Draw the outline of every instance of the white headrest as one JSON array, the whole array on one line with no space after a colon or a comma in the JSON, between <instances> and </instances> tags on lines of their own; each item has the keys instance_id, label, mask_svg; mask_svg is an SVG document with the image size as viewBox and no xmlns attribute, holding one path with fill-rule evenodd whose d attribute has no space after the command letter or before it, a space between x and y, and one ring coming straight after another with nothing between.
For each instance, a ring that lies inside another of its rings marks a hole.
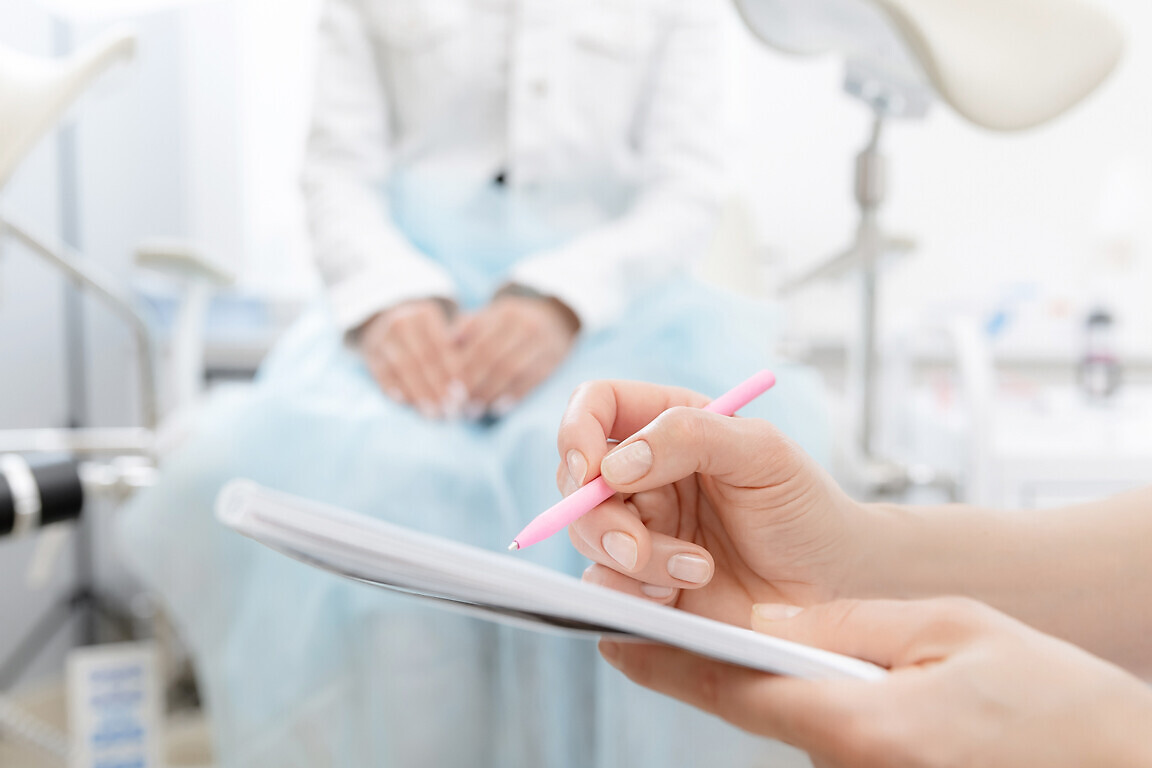
<instances>
[{"instance_id":1,"label":"white headrest","mask_svg":"<svg viewBox=\"0 0 1152 768\"><path fill-rule=\"evenodd\" d=\"M0 47L0 188L4 185L18 164L42 136L51 130L69 106L98 75L118 60L132 58L136 39L130 32L116 31L90 44L65 59L49 59L34 57Z\"/></svg>"},{"instance_id":2,"label":"white headrest","mask_svg":"<svg viewBox=\"0 0 1152 768\"><path fill-rule=\"evenodd\" d=\"M836 52L848 59L904 79L927 79L940 98L973 123L995 130L1018 130L1044 123L1060 115L1092 92L1117 65L1123 46L1122 35L1113 20L1085 0L735 0L752 32L771 46L790 53Z\"/></svg>"}]
</instances>

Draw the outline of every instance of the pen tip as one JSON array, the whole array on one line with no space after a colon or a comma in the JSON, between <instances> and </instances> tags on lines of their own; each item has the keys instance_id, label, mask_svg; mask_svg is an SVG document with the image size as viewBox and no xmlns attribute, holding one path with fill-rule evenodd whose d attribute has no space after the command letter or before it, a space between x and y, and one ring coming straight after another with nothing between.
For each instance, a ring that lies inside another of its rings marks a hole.
<instances>
[{"instance_id":1,"label":"pen tip","mask_svg":"<svg viewBox=\"0 0 1152 768\"><path fill-rule=\"evenodd\" d=\"M514 540L508 546L508 551L516 551L520 549L520 546L518 542Z\"/></svg>"}]
</instances>

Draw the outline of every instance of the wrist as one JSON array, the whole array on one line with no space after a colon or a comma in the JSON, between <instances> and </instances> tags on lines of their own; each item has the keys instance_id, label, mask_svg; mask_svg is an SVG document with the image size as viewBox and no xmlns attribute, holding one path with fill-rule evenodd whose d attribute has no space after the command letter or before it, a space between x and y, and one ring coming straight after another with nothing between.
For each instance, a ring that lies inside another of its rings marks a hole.
<instances>
[{"instance_id":1,"label":"wrist","mask_svg":"<svg viewBox=\"0 0 1152 768\"><path fill-rule=\"evenodd\" d=\"M579 317L571 307L557 297L543 293L529 286L517 283L508 283L501 287L494 295L493 300L509 297L529 299L538 301L555 312L569 331L574 335L580 330L581 324Z\"/></svg>"},{"instance_id":2,"label":"wrist","mask_svg":"<svg viewBox=\"0 0 1152 768\"><path fill-rule=\"evenodd\" d=\"M915 560L907 555L901 542L917 527L916 512L911 508L893 504L877 503L863 503L852 501L846 516L845 539L849 542L845 558L846 566L842 593L844 597L863 599L911 599L919 596L912 587L918 580L915 574Z\"/></svg>"},{"instance_id":3,"label":"wrist","mask_svg":"<svg viewBox=\"0 0 1152 768\"><path fill-rule=\"evenodd\" d=\"M430 296L404 300L381 308L357 326L349 330L346 335L346 340L353 345L359 346L372 327L383 321L394 312L410 309L422 304L436 305L443 314L445 320L450 321L454 318L458 310L458 306L454 300L449 298L436 296Z\"/></svg>"}]
</instances>

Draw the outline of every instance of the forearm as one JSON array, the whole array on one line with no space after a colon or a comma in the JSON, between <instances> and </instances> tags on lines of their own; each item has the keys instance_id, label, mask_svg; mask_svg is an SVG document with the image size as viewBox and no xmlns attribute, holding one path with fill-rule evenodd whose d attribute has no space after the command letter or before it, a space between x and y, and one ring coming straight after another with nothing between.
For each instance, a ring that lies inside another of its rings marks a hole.
<instances>
[{"instance_id":1,"label":"forearm","mask_svg":"<svg viewBox=\"0 0 1152 768\"><path fill-rule=\"evenodd\" d=\"M861 596L918 598L946 594L963 594L979 599L1050 634L1061 637L1147 677L1152 670L1152 488L1091 504L1052 510L993 511L960 506L925 508L873 505L865 507L870 527L850 589Z\"/></svg>"}]
</instances>

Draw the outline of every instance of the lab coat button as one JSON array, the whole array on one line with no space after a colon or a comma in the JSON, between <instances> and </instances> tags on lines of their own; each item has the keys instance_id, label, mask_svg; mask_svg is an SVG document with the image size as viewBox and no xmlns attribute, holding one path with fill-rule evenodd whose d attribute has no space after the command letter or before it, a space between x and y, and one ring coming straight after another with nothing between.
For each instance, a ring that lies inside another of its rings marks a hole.
<instances>
[{"instance_id":1,"label":"lab coat button","mask_svg":"<svg viewBox=\"0 0 1152 768\"><path fill-rule=\"evenodd\" d=\"M536 79L531 84L531 91L532 95L538 98L545 98L549 93L549 85L547 81L543 79Z\"/></svg>"}]
</instances>

